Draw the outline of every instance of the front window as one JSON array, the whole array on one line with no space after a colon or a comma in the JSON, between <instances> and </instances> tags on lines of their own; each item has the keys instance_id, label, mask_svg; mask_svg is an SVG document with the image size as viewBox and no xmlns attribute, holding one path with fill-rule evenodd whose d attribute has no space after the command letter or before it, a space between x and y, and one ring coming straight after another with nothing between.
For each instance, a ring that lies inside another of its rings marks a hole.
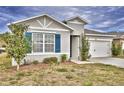
<instances>
[{"instance_id":1,"label":"front window","mask_svg":"<svg viewBox=\"0 0 124 93\"><path fill-rule=\"evenodd\" d=\"M54 34L42 33L33 33L33 52L54 52L54 41L55 43L54 38Z\"/></svg>"},{"instance_id":2,"label":"front window","mask_svg":"<svg viewBox=\"0 0 124 93\"><path fill-rule=\"evenodd\" d=\"M43 52L43 34L41 33L33 33L33 43L34 41L33 46L33 52Z\"/></svg>"},{"instance_id":3,"label":"front window","mask_svg":"<svg viewBox=\"0 0 124 93\"><path fill-rule=\"evenodd\" d=\"M54 52L54 34L45 34L45 52Z\"/></svg>"}]
</instances>

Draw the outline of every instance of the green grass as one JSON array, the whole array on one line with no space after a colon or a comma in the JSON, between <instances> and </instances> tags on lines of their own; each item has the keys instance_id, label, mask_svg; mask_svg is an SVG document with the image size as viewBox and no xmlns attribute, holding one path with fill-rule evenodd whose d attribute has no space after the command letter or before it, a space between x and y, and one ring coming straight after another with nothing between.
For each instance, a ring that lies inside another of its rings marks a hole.
<instances>
[{"instance_id":1,"label":"green grass","mask_svg":"<svg viewBox=\"0 0 124 93\"><path fill-rule=\"evenodd\" d=\"M118 68L114 66L99 64L79 64L81 65L70 63L62 63L58 65L50 65L42 64L38 63L40 64L34 65L34 64L22 66L20 68L20 72L16 72L15 67L10 68L2 71L0 71L0 85L31 85L35 86L54 85L52 86L56 85L60 86L61 85L78 86L76 85L85 86L91 86L98 85L102 86L117 85L123 86L124 84L124 69L122 68Z\"/></svg>"}]
</instances>

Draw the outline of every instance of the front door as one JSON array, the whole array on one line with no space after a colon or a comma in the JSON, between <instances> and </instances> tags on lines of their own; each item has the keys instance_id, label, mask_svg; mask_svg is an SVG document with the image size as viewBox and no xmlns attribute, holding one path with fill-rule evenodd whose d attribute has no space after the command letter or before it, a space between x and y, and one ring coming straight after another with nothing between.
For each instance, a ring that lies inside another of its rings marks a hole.
<instances>
[{"instance_id":1,"label":"front door","mask_svg":"<svg viewBox=\"0 0 124 93\"><path fill-rule=\"evenodd\" d=\"M79 60L79 36L72 36L71 39L71 59L75 60Z\"/></svg>"}]
</instances>

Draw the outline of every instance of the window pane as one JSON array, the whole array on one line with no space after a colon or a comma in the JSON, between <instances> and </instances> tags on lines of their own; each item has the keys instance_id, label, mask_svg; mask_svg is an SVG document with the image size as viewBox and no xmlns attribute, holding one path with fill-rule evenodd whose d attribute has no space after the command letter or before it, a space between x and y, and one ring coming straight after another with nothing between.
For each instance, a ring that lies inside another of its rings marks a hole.
<instances>
[{"instance_id":1,"label":"window pane","mask_svg":"<svg viewBox=\"0 0 124 93\"><path fill-rule=\"evenodd\" d=\"M54 52L54 44L45 44L45 52Z\"/></svg>"},{"instance_id":2,"label":"window pane","mask_svg":"<svg viewBox=\"0 0 124 93\"><path fill-rule=\"evenodd\" d=\"M43 43L43 34L41 33L33 33L33 38L34 42L41 43Z\"/></svg>"},{"instance_id":3,"label":"window pane","mask_svg":"<svg viewBox=\"0 0 124 93\"><path fill-rule=\"evenodd\" d=\"M43 52L43 44L34 44L33 48L33 52Z\"/></svg>"},{"instance_id":4,"label":"window pane","mask_svg":"<svg viewBox=\"0 0 124 93\"><path fill-rule=\"evenodd\" d=\"M54 34L45 34L45 43L54 43Z\"/></svg>"}]
</instances>

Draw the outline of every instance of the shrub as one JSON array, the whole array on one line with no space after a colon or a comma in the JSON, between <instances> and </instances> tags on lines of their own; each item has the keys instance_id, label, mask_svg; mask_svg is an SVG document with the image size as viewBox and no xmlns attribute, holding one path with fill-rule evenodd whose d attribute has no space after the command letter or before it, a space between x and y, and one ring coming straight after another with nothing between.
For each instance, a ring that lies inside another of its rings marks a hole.
<instances>
[{"instance_id":1,"label":"shrub","mask_svg":"<svg viewBox=\"0 0 124 93\"><path fill-rule=\"evenodd\" d=\"M35 61L31 62L35 65L39 63L37 60L33 60Z\"/></svg>"},{"instance_id":2,"label":"shrub","mask_svg":"<svg viewBox=\"0 0 124 93\"><path fill-rule=\"evenodd\" d=\"M112 52L112 55L115 56L121 55L122 49L122 48L121 44L117 44L117 46L113 41L112 44L112 50L111 48Z\"/></svg>"},{"instance_id":3,"label":"shrub","mask_svg":"<svg viewBox=\"0 0 124 93\"><path fill-rule=\"evenodd\" d=\"M5 46L7 45L2 45L3 48L7 47Z\"/></svg>"},{"instance_id":4,"label":"shrub","mask_svg":"<svg viewBox=\"0 0 124 93\"><path fill-rule=\"evenodd\" d=\"M54 64L58 63L58 59L55 57L49 57L51 58L45 58L43 61L43 63L50 64L56 63Z\"/></svg>"},{"instance_id":5,"label":"shrub","mask_svg":"<svg viewBox=\"0 0 124 93\"><path fill-rule=\"evenodd\" d=\"M122 51L124 56L124 49Z\"/></svg>"},{"instance_id":6,"label":"shrub","mask_svg":"<svg viewBox=\"0 0 124 93\"><path fill-rule=\"evenodd\" d=\"M61 62L66 62L67 60L67 56L68 55L64 54L62 55L61 56Z\"/></svg>"},{"instance_id":7,"label":"shrub","mask_svg":"<svg viewBox=\"0 0 124 93\"><path fill-rule=\"evenodd\" d=\"M51 57L50 59L53 63L57 63L58 61L59 60L55 57Z\"/></svg>"},{"instance_id":8,"label":"shrub","mask_svg":"<svg viewBox=\"0 0 124 93\"><path fill-rule=\"evenodd\" d=\"M60 68L56 69L58 72L67 72L67 69L65 68Z\"/></svg>"},{"instance_id":9,"label":"shrub","mask_svg":"<svg viewBox=\"0 0 124 93\"><path fill-rule=\"evenodd\" d=\"M85 35L83 36L82 37L82 41L81 54L81 59L82 61L86 61L89 57L89 44L88 40L87 40Z\"/></svg>"}]
</instances>

